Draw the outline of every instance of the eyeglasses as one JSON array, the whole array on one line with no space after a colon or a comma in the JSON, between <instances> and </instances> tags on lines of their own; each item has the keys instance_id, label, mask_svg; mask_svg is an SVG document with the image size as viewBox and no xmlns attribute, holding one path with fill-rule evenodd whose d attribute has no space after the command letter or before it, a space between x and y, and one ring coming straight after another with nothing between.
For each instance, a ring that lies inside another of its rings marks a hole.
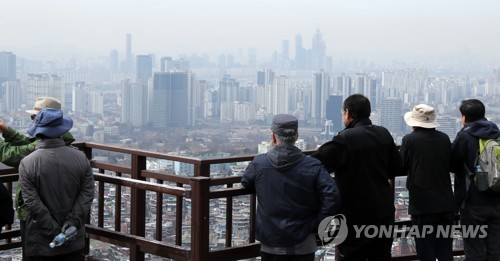
<instances>
[{"instance_id":1,"label":"eyeglasses","mask_svg":"<svg viewBox=\"0 0 500 261\"><path fill-rule=\"evenodd\" d=\"M32 114L31 116L31 120L34 120L36 118L36 114Z\"/></svg>"}]
</instances>

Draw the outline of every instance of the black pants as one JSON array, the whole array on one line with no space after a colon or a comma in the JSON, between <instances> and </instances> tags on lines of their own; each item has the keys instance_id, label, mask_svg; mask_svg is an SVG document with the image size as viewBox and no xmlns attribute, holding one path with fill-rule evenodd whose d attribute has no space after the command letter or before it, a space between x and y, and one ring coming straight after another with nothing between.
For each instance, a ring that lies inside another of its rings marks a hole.
<instances>
[{"instance_id":1,"label":"black pants","mask_svg":"<svg viewBox=\"0 0 500 261\"><path fill-rule=\"evenodd\" d=\"M392 259L391 254L391 249L393 241L393 237L373 237L367 238L363 232L356 236L356 230L354 229L354 225L361 226L358 222L354 222L350 225L348 225L348 234L346 240L338 245L339 255L339 261L357 261L361 260L376 261L389 261ZM394 223L394 214L387 217L372 221L370 225L380 226L393 225Z\"/></svg>"},{"instance_id":2,"label":"black pants","mask_svg":"<svg viewBox=\"0 0 500 261\"><path fill-rule=\"evenodd\" d=\"M423 231L424 226L433 226L433 232L425 235L425 238L419 237L415 237L416 249L420 261L434 261L437 259L440 261L453 261L453 237L437 237L437 231L438 225L452 227L454 220L454 212L446 212L446 213L423 215L412 215L412 221L413 225L417 226L419 230L417 231Z\"/></svg>"},{"instance_id":3,"label":"black pants","mask_svg":"<svg viewBox=\"0 0 500 261\"><path fill-rule=\"evenodd\" d=\"M262 252L261 253L261 260L264 261L314 261L315 257L314 253L303 255L278 255Z\"/></svg>"},{"instance_id":4,"label":"black pants","mask_svg":"<svg viewBox=\"0 0 500 261\"><path fill-rule=\"evenodd\" d=\"M461 210L461 225L466 226L487 226L486 233L487 231L487 236L483 238L479 236L464 238L464 248L466 259L472 261L481 260L496 261L500 260L500 206L495 205L475 206L470 206L466 205L464 209Z\"/></svg>"}]
</instances>

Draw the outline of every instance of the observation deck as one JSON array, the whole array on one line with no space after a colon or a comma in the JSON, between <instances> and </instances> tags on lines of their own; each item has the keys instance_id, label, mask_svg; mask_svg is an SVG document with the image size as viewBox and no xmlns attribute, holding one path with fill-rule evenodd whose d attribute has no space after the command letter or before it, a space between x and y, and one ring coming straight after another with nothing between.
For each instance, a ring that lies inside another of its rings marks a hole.
<instances>
[{"instance_id":1,"label":"observation deck","mask_svg":"<svg viewBox=\"0 0 500 261\"><path fill-rule=\"evenodd\" d=\"M240 186L241 175L229 173L223 170L226 166L241 164L252 160L255 155L209 159L199 159L87 142L74 144L88 156L94 169L94 177L96 184L96 193L91 213L86 226L86 252L88 260L160 260L165 259L202 261L203 260L228 260L251 259L259 256L260 246L255 237L256 196ZM15 252L21 253L20 231L16 222L12 227L5 227L0 236L0 254ZM0 169L0 180L12 191L18 179L18 172L15 168ZM393 254L393 260L418 260L414 253ZM179 175L173 169L182 165L188 173ZM396 225L411 225L409 220L397 221ZM456 256L463 256L463 250L459 248L453 251ZM404 239L407 231L403 231L397 235Z\"/></svg>"}]
</instances>

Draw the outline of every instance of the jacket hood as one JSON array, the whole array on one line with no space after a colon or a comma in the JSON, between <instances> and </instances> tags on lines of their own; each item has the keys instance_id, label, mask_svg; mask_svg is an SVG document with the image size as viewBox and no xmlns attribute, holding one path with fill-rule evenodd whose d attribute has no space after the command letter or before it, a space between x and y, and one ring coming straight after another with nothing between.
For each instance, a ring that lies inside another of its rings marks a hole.
<instances>
[{"instance_id":1,"label":"jacket hood","mask_svg":"<svg viewBox=\"0 0 500 261\"><path fill-rule=\"evenodd\" d=\"M292 167L299 162L305 157L301 150L294 146L284 144L277 145L267 153L267 157L270 162L272 166L279 170L285 170Z\"/></svg>"},{"instance_id":2,"label":"jacket hood","mask_svg":"<svg viewBox=\"0 0 500 261\"><path fill-rule=\"evenodd\" d=\"M497 125L496 124L485 119L480 120L476 121L466 124L463 131L467 132L473 136L479 138L487 139L491 139L500 137L500 131Z\"/></svg>"}]
</instances>

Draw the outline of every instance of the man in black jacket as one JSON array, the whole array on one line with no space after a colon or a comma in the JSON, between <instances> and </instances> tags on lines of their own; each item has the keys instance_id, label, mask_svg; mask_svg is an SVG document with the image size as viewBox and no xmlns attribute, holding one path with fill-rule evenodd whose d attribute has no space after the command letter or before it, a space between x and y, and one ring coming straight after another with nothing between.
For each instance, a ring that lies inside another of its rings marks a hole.
<instances>
[{"instance_id":1,"label":"man in black jacket","mask_svg":"<svg viewBox=\"0 0 500 261\"><path fill-rule=\"evenodd\" d=\"M334 172L336 180L340 190L343 202L340 213L345 215L349 230L346 240L338 246L340 253L340 260L391 260L391 254L392 238L366 238L362 232L358 236L353 226L370 225L380 226L393 224L395 218L394 195L389 180L401 171L401 157L391 135L385 127L373 125L369 118L371 111L370 101L364 96L359 94L355 94L348 97L343 103L343 118L346 128L337 135L330 141L322 145L313 156L319 159L330 173Z\"/></svg>"},{"instance_id":2,"label":"man in black jacket","mask_svg":"<svg viewBox=\"0 0 500 261\"><path fill-rule=\"evenodd\" d=\"M256 237L261 243L261 252L262 260L298 260L311 261L315 259L314 254L317 249L315 234L318 230L318 226L324 218L333 215L340 204L340 196L335 182L319 161L306 155L294 145L298 137L298 121L294 116L285 114L274 115L272 126L272 143L273 147L268 153L257 155L246 169L241 182L244 187L256 192L258 201L256 220Z\"/></svg>"},{"instance_id":3,"label":"man in black jacket","mask_svg":"<svg viewBox=\"0 0 500 261\"><path fill-rule=\"evenodd\" d=\"M451 141L446 134L435 129L440 126L437 122L434 108L424 104L415 105L413 110L405 114L404 119L407 124L412 127L412 133L403 137L400 151L403 159L403 170L407 175L406 185L409 192L409 211L414 225L418 227L420 232L425 231L424 226L434 228L423 237L415 236L416 247L419 260L425 261L446 260L453 260L452 244L453 238L436 235L439 226L445 226L449 228L453 225L456 207L450 177Z\"/></svg>"}]
</instances>

